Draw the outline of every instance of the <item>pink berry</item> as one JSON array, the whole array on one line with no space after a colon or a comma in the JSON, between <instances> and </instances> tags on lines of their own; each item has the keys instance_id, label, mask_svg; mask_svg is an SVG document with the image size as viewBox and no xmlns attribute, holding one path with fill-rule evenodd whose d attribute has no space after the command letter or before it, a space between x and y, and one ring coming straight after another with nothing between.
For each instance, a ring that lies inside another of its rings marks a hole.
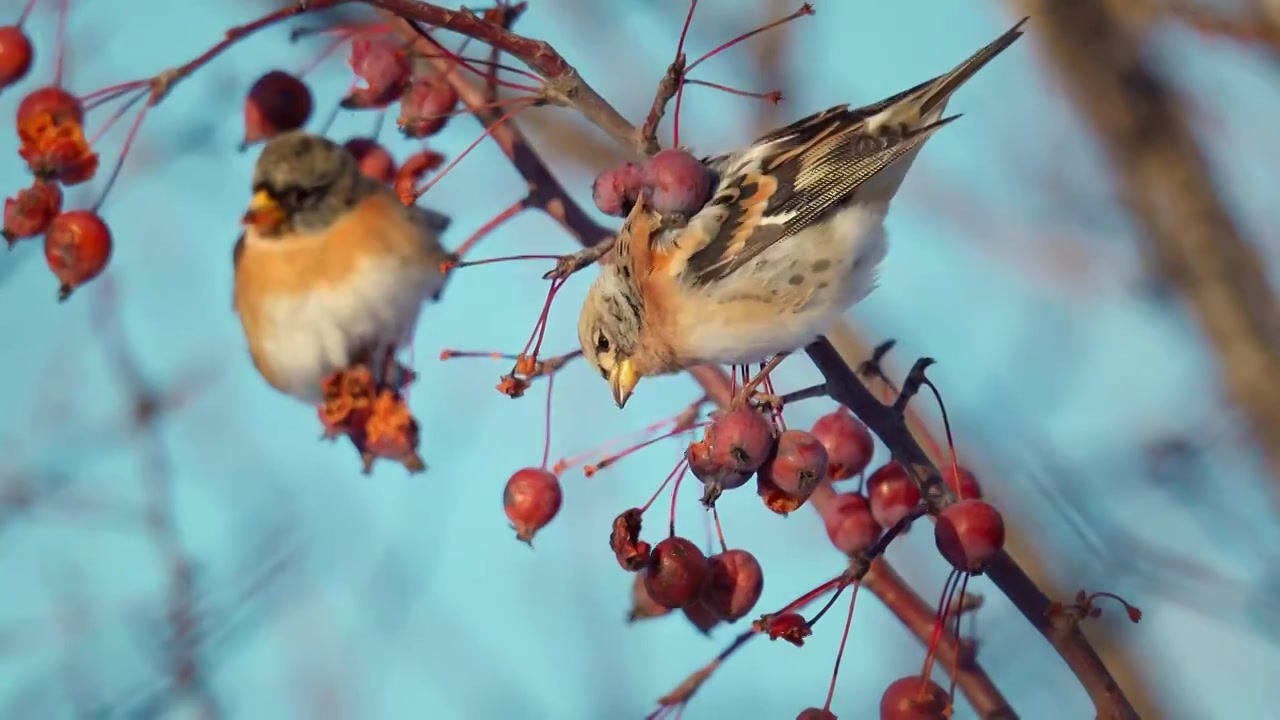
<instances>
[{"instance_id":1,"label":"pink berry","mask_svg":"<svg viewBox=\"0 0 1280 720\"><path fill-rule=\"evenodd\" d=\"M774 453L758 472L763 475L767 475L774 485L792 496L808 498L820 482L826 477L828 460L824 447L812 434L801 430L787 430L778 437Z\"/></svg>"},{"instance_id":2,"label":"pink berry","mask_svg":"<svg viewBox=\"0 0 1280 720\"><path fill-rule=\"evenodd\" d=\"M700 210L708 201L711 190L711 172L703 163L687 151L679 149L670 149L661 151L648 159L642 170L643 194L648 204L660 214L691 216Z\"/></svg>"},{"instance_id":3,"label":"pink berry","mask_svg":"<svg viewBox=\"0 0 1280 720\"><path fill-rule=\"evenodd\" d=\"M879 539L882 529L871 513L870 504L866 497L859 493L841 493L836 495L822 506L821 513L828 536L835 547L848 556L867 550Z\"/></svg>"},{"instance_id":4,"label":"pink berry","mask_svg":"<svg viewBox=\"0 0 1280 720\"><path fill-rule=\"evenodd\" d=\"M745 550L733 549L711 556L708 560L709 575L702 594L702 602L719 617L731 623L750 613L760 598L763 588L763 576L762 569L755 557Z\"/></svg>"},{"instance_id":5,"label":"pink berry","mask_svg":"<svg viewBox=\"0 0 1280 720\"><path fill-rule=\"evenodd\" d=\"M892 460L871 474L866 483L866 493L870 502L872 515L882 528L890 528L909 513L921 500L921 495L914 482L898 462Z\"/></svg>"},{"instance_id":6,"label":"pink berry","mask_svg":"<svg viewBox=\"0 0 1280 720\"><path fill-rule=\"evenodd\" d=\"M880 707L880 720L947 720L949 700L948 694L942 687L930 680L917 675L900 678L889 685L882 696Z\"/></svg>"},{"instance_id":7,"label":"pink berry","mask_svg":"<svg viewBox=\"0 0 1280 720\"><path fill-rule=\"evenodd\" d=\"M611 216L626 217L641 194L642 176L640 168L629 162L606 170L597 175L593 183L592 193L594 202L598 209Z\"/></svg>"},{"instance_id":8,"label":"pink berry","mask_svg":"<svg viewBox=\"0 0 1280 720\"><path fill-rule=\"evenodd\" d=\"M403 134L410 138L421 139L437 134L443 129L452 115L459 101L459 97L455 89L444 80L434 77L418 78L408 86L401 98L401 111L397 123Z\"/></svg>"},{"instance_id":9,"label":"pink berry","mask_svg":"<svg viewBox=\"0 0 1280 720\"><path fill-rule=\"evenodd\" d=\"M955 568L971 572L978 572L1002 549L1005 538L1005 528L1001 514L990 504L978 499L960 501L949 506L939 514L935 528L935 541L939 551Z\"/></svg>"},{"instance_id":10,"label":"pink berry","mask_svg":"<svg viewBox=\"0 0 1280 720\"><path fill-rule=\"evenodd\" d=\"M708 566L707 559L695 544L686 539L678 537L668 537L654 546L644 575L647 592L658 603L669 608L683 608L699 600L708 576Z\"/></svg>"},{"instance_id":11,"label":"pink berry","mask_svg":"<svg viewBox=\"0 0 1280 720\"><path fill-rule=\"evenodd\" d=\"M557 515L562 503L562 491L556 475L545 469L530 467L516 471L510 478L505 487L503 497L504 511L516 530L518 539L530 544L536 533L548 524Z\"/></svg>"},{"instance_id":12,"label":"pink berry","mask_svg":"<svg viewBox=\"0 0 1280 720\"><path fill-rule=\"evenodd\" d=\"M342 103L345 108L384 108L402 94L409 81L412 69L410 60L404 48L387 38L358 38L352 41L349 62L355 75L364 81L364 87L356 87Z\"/></svg>"},{"instance_id":13,"label":"pink berry","mask_svg":"<svg viewBox=\"0 0 1280 720\"><path fill-rule=\"evenodd\" d=\"M844 406L830 413L821 417L815 422L810 431L822 443L828 454L828 477L833 480L843 480L851 478L864 471L870 463L874 452L874 439L868 428Z\"/></svg>"}]
</instances>

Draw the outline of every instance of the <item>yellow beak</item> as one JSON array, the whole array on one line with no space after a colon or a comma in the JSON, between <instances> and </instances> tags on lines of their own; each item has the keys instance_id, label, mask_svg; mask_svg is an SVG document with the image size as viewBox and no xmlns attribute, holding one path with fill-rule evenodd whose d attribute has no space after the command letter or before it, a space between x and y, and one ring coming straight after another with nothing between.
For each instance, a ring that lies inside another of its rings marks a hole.
<instances>
[{"instance_id":1,"label":"yellow beak","mask_svg":"<svg viewBox=\"0 0 1280 720\"><path fill-rule=\"evenodd\" d=\"M248 208L242 219L243 224L265 231L270 231L279 227L283 222L285 218L283 210L272 196L264 190L259 190L253 195Z\"/></svg>"},{"instance_id":2,"label":"yellow beak","mask_svg":"<svg viewBox=\"0 0 1280 720\"><path fill-rule=\"evenodd\" d=\"M615 401L619 409L624 407L640 379L630 359L623 359L614 364L609 374L609 382L612 388Z\"/></svg>"}]
</instances>

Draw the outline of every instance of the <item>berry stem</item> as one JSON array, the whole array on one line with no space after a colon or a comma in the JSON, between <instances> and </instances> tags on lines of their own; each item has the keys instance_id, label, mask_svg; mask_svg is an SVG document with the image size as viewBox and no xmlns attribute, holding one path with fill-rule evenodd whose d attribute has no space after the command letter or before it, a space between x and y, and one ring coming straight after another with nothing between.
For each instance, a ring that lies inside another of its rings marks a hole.
<instances>
[{"instance_id":1,"label":"berry stem","mask_svg":"<svg viewBox=\"0 0 1280 720\"><path fill-rule=\"evenodd\" d=\"M833 700L838 674L850 631L858 592L860 585L855 585L851 595L845 624L834 665L833 671L825 703L822 709L829 711Z\"/></svg>"},{"instance_id":2,"label":"berry stem","mask_svg":"<svg viewBox=\"0 0 1280 720\"><path fill-rule=\"evenodd\" d=\"M669 535L673 538L676 534L676 512L678 493L680 487L689 467L687 460L681 460L682 467L679 473L676 477L671 493L671 497L669 519Z\"/></svg>"},{"instance_id":3,"label":"berry stem","mask_svg":"<svg viewBox=\"0 0 1280 720\"><path fill-rule=\"evenodd\" d=\"M554 374L548 376L547 389L547 393L544 412L545 416L544 421L544 445L542 459L540 467L546 471L549 460L552 434L552 402L554 383Z\"/></svg>"},{"instance_id":4,"label":"berry stem","mask_svg":"<svg viewBox=\"0 0 1280 720\"><path fill-rule=\"evenodd\" d=\"M454 251L454 256L459 258L463 257L472 250L479 241L488 235L501 225L529 206L530 198L526 196L511 205L479 228Z\"/></svg>"},{"instance_id":5,"label":"berry stem","mask_svg":"<svg viewBox=\"0 0 1280 720\"><path fill-rule=\"evenodd\" d=\"M584 468L584 472L589 478L598 472L615 464L623 458L636 452L682 433L689 429L678 425L669 431L657 436L641 441L612 454L606 456L596 463L588 465ZM706 424L700 424L692 427L701 427Z\"/></svg>"},{"instance_id":6,"label":"berry stem","mask_svg":"<svg viewBox=\"0 0 1280 720\"><path fill-rule=\"evenodd\" d=\"M556 260L562 257L558 255L540 254L522 254L469 261L444 263L445 269L450 271L455 269L479 266L498 263L518 261L535 260Z\"/></svg>"},{"instance_id":7,"label":"berry stem","mask_svg":"<svg viewBox=\"0 0 1280 720\"><path fill-rule=\"evenodd\" d=\"M716 536L718 540L721 552L727 552L728 548L726 543L717 509L713 505L711 509Z\"/></svg>"},{"instance_id":8,"label":"berry stem","mask_svg":"<svg viewBox=\"0 0 1280 720\"><path fill-rule=\"evenodd\" d=\"M960 479L958 462L951 428L946 408L940 392L934 383L925 377L922 382L929 388L938 404L943 423L945 437L947 442L950 458L954 481L956 485L956 497L961 500L966 499L961 496L962 486Z\"/></svg>"},{"instance_id":9,"label":"berry stem","mask_svg":"<svg viewBox=\"0 0 1280 720\"><path fill-rule=\"evenodd\" d=\"M782 101L783 95L780 90L775 90L767 92L756 92L741 90L713 82L695 79L686 79L683 84L690 85L695 85L707 87L721 91L733 95L764 100L776 105Z\"/></svg>"},{"instance_id":10,"label":"berry stem","mask_svg":"<svg viewBox=\"0 0 1280 720\"><path fill-rule=\"evenodd\" d=\"M27 0L15 24L20 30L33 10L37 0Z\"/></svg>"},{"instance_id":11,"label":"berry stem","mask_svg":"<svg viewBox=\"0 0 1280 720\"><path fill-rule=\"evenodd\" d=\"M297 73L297 77L301 78L313 71L325 60L350 40L353 33L349 31L345 34L342 34L334 39L315 57Z\"/></svg>"},{"instance_id":12,"label":"berry stem","mask_svg":"<svg viewBox=\"0 0 1280 720\"><path fill-rule=\"evenodd\" d=\"M687 461L683 459L676 465L663 482L657 489L650 498L640 509L641 513L647 511L662 493L667 486L683 469L687 468Z\"/></svg>"},{"instance_id":13,"label":"berry stem","mask_svg":"<svg viewBox=\"0 0 1280 720\"><path fill-rule=\"evenodd\" d=\"M811 4L806 2L799 9L784 17L769 23L756 29L740 35L720 45L689 64L686 69L686 73L693 70L699 64L725 50L754 36L806 15L814 15L814 10Z\"/></svg>"},{"instance_id":14,"label":"berry stem","mask_svg":"<svg viewBox=\"0 0 1280 720\"><path fill-rule=\"evenodd\" d=\"M678 42L676 54L676 62L680 67L679 76L676 83L675 103L673 113L673 147L679 147L680 131L679 133L684 82L684 78L688 68L684 66L683 61L685 57L684 48L688 33L697 5L697 0L691 0Z\"/></svg>"},{"instance_id":15,"label":"berry stem","mask_svg":"<svg viewBox=\"0 0 1280 720\"><path fill-rule=\"evenodd\" d=\"M99 214L110 192L121 172L125 161L141 128L143 121L148 113L149 105L144 105L138 112L122 146L119 156L104 186L97 202L93 207L93 211ZM140 94L125 106L126 108L137 102L146 95Z\"/></svg>"},{"instance_id":16,"label":"berry stem","mask_svg":"<svg viewBox=\"0 0 1280 720\"><path fill-rule=\"evenodd\" d=\"M64 76L66 48L66 30L69 12L69 6L70 0L61 0L59 4L55 45L55 59L54 86L62 87Z\"/></svg>"},{"instance_id":17,"label":"berry stem","mask_svg":"<svg viewBox=\"0 0 1280 720\"><path fill-rule=\"evenodd\" d=\"M485 128L484 132L477 138L444 168L422 187L415 192L413 196L414 201L420 198L442 178L446 175L464 158L499 126L533 104L534 98L520 98L512 103L515 107L503 115L492 124Z\"/></svg>"}]
</instances>

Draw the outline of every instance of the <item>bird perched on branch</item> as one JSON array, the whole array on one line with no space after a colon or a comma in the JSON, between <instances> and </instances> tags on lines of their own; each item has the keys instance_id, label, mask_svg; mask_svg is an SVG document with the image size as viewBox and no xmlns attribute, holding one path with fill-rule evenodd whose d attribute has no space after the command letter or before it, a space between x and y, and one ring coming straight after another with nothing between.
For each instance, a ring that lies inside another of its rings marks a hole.
<instances>
[{"instance_id":1,"label":"bird perched on branch","mask_svg":"<svg viewBox=\"0 0 1280 720\"><path fill-rule=\"evenodd\" d=\"M687 218L671 224L643 196L632 208L587 295L579 318L579 338L586 360L610 382L617 405L623 407L641 378L672 373L701 363L752 364L798 349L813 341L876 286L878 266L888 252L884 222L891 202L924 142L959 115L943 116L948 99L962 84L1020 37L1025 19L949 72L866 107L836 106L766 134L747 147L701 161L713 178L709 200Z\"/></svg>"},{"instance_id":2,"label":"bird perched on branch","mask_svg":"<svg viewBox=\"0 0 1280 720\"><path fill-rule=\"evenodd\" d=\"M361 174L355 159L345 148L323 137L299 130L276 136L265 145L254 169L252 199L243 220L245 231L235 250L234 310L239 314L254 366L273 388L306 402L315 404L322 399L322 381L331 374L365 362L378 374L394 364L394 352L410 342L424 302L438 297L446 281L440 265L448 258L439 241L451 220L437 212L402 204L391 189Z\"/></svg>"}]
</instances>

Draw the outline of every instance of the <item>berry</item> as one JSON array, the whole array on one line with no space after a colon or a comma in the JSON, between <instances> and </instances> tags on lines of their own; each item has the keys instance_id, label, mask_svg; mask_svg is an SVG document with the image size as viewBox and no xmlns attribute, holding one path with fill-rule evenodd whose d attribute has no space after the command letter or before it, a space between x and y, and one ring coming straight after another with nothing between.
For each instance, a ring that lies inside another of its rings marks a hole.
<instances>
[{"instance_id":1,"label":"berry","mask_svg":"<svg viewBox=\"0 0 1280 720\"><path fill-rule=\"evenodd\" d=\"M562 505L562 492L557 477L547 469L530 467L516 471L510 478L505 487L503 497L504 511L517 531L517 539L530 544L535 534L555 517Z\"/></svg>"},{"instance_id":2,"label":"berry","mask_svg":"<svg viewBox=\"0 0 1280 720\"><path fill-rule=\"evenodd\" d=\"M798 714L796 720L838 720L837 716L830 711L825 709L810 707Z\"/></svg>"},{"instance_id":3,"label":"berry","mask_svg":"<svg viewBox=\"0 0 1280 720\"><path fill-rule=\"evenodd\" d=\"M711 445L710 460L719 465L728 465L737 471L749 474L759 469L771 457L776 441L772 424L761 413L746 407L741 407L723 414L708 425L703 439Z\"/></svg>"},{"instance_id":4,"label":"berry","mask_svg":"<svg viewBox=\"0 0 1280 720\"><path fill-rule=\"evenodd\" d=\"M626 163L601 172L594 180L592 191L593 200L598 209L611 216L627 217L641 193L642 173L639 167L631 163Z\"/></svg>"},{"instance_id":5,"label":"berry","mask_svg":"<svg viewBox=\"0 0 1280 720\"><path fill-rule=\"evenodd\" d=\"M757 492L768 509L777 514L785 516L799 508L808 500L808 496L799 496L788 493L775 485L766 472L760 471L757 475Z\"/></svg>"},{"instance_id":6,"label":"berry","mask_svg":"<svg viewBox=\"0 0 1280 720\"><path fill-rule=\"evenodd\" d=\"M875 471L867 480L866 491L875 521L883 528L890 528L909 513L921 500L920 492L913 481L899 463L891 461Z\"/></svg>"},{"instance_id":7,"label":"berry","mask_svg":"<svg viewBox=\"0 0 1280 720\"><path fill-rule=\"evenodd\" d=\"M744 550L733 549L708 557L708 578L702 593L702 602L717 616L731 623L750 613L759 599L763 589L763 579L762 568L752 554Z\"/></svg>"},{"instance_id":8,"label":"berry","mask_svg":"<svg viewBox=\"0 0 1280 720\"><path fill-rule=\"evenodd\" d=\"M828 536L835 547L848 556L867 550L879 539L882 529L871 513L870 504L866 497L860 493L839 493L821 507L821 513Z\"/></svg>"},{"instance_id":9,"label":"berry","mask_svg":"<svg viewBox=\"0 0 1280 720\"><path fill-rule=\"evenodd\" d=\"M648 204L659 214L669 215L691 216L703 207L709 199L711 188L711 172L704 164L687 151L680 149L668 149L659 152L648 159L642 169L642 192Z\"/></svg>"},{"instance_id":10,"label":"berry","mask_svg":"<svg viewBox=\"0 0 1280 720\"><path fill-rule=\"evenodd\" d=\"M827 476L832 480L843 480L851 478L864 471L869 464L874 452L874 440L868 428L844 406L830 413L821 417L815 422L810 431L826 449L828 456Z\"/></svg>"},{"instance_id":11,"label":"berry","mask_svg":"<svg viewBox=\"0 0 1280 720\"><path fill-rule=\"evenodd\" d=\"M715 462L712 458L713 451L710 443L705 439L690 444L685 452L692 474L706 486L702 502L708 507L713 506L715 501L724 490L740 487L750 479L751 473L737 470L732 466L737 463Z\"/></svg>"},{"instance_id":12,"label":"berry","mask_svg":"<svg viewBox=\"0 0 1280 720\"><path fill-rule=\"evenodd\" d=\"M28 95L21 101L17 113L17 130L20 143L19 154L26 161L31 172L39 178L57 181L64 185L75 185L93 178L100 160L85 137L83 127L83 109L78 100L61 88L51 86L39 89Z\"/></svg>"},{"instance_id":13,"label":"berry","mask_svg":"<svg viewBox=\"0 0 1280 720\"><path fill-rule=\"evenodd\" d=\"M272 70L258 78L251 87L244 106L245 131L243 145L248 145L263 141L281 133L301 128L310 117L313 110L313 100L310 88L299 78L281 70Z\"/></svg>"},{"instance_id":14,"label":"berry","mask_svg":"<svg viewBox=\"0 0 1280 720\"><path fill-rule=\"evenodd\" d=\"M946 720L949 714L948 710L949 700L947 692L933 681L915 675L897 679L887 687L882 697L880 705L880 720Z\"/></svg>"},{"instance_id":15,"label":"berry","mask_svg":"<svg viewBox=\"0 0 1280 720\"><path fill-rule=\"evenodd\" d=\"M33 63L34 51L30 40L20 27L12 25L0 27L0 89L6 88L15 84L23 79L29 71Z\"/></svg>"},{"instance_id":16,"label":"berry","mask_svg":"<svg viewBox=\"0 0 1280 720\"><path fill-rule=\"evenodd\" d=\"M963 467L948 463L941 470L941 474L945 483L960 500L973 499L978 499L982 497L981 489L976 477L971 471Z\"/></svg>"},{"instance_id":17,"label":"berry","mask_svg":"<svg viewBox=\"0 0 1280 720\"><path fill-rule=\"evenodd\" d=\"M643 575L636 575L632 587L631 597L632 607L628 615L628 622L644 619L658 617L668 614L671 609L659 604L649 595Z\"/></svg>"},{"instance_id":18,"label":"berry","mask_svg":"<svg viewBox=\"0 0 1280 720\"><path fill-rule=\"evenodd\" d=\"M700 598L682 609L687 620L704 635L709 635L711 630L722 621L721 617L708 607L704 599Z\"/></svg>"},{"instance_id":19,"label":"berry","mask_svg":"<svg viewBox=\"0 0 1280 720\"><path fill-rule=\"evenodd\" d=\"M397 168L395 160L388 150L371 138L356 137L347 141L344 146L356 159L361 173L370 178L384 184L391 184L395 179Z\"/></svg>"},{"instance_id":20,"label":"berry","mask_svg":"<svg viewBox=\"0 0 1280 720\"><path fill-rule=\"evenodd\" d=\"M708 576L708 563L706 558L695 544L686 539L673 536L658 543L653 549L644 575L647 591L658 603L670 608L684 608L700 598Z\"/></svg>"},{"instance_id":21,"label":"berry","mask_svg":"<svg viewBox=\"0 0 1280 720\"><path fill-rule=\"evenodd\" d=\"M79 125L83 125L84 115L83 107L75 96L58 86L46 86L30 93L20 102L17 112L17 124L19 128L32 122L45 113L49 115L51 124L57 126L73 123Z\"/></svg>"},{"instance_id":22,"label":"berry","mask_svg":"<svg viewBox=\"0 0 1280 720\"><path fill-rule=\"evenodd\" d=\"M981 500L974 499L960 501L949 506L939 514L935 528L935 540L938 550L955 568L971 572L978 572L998 552L1002 549L1005 538L1005 528L1001 514L992 505Z\"/></svg>"},{"instance_id":23,"label":"berry","mask_svg":"<svg viewBox=\"0 0 1280 720\"><path fill-rule=\"evenodd\" d=\"M766 475L773 484L790 495L807 499L822 480L826 477L828 460L824 447L812 434L801 430L786 430L778 438L773 455L759 470L760 475Z\"/></svg>"},{"instance_id":24,"label":"berry","mask_svg":"<svg viewBox=\"0 0 1280 720\"><path fill-rule=\"evenodd\" d=\"M650 544L639 539L642 526L642 510L638 508L630 508L617 516L613 522L610 538L610 547L614 552L617 560L622 568L630 572L638 572L646 568L652 550Z\"/></svg>"},{"instance_id":25,"label":"berry","mask_svg":"<svg viewBox=\"0 0 1280 720\"><path fill-rule=\"evenodd\" d=\"M407 87L401 98L401 110L397 124L405 136L417 139L425 138L436 134L443 129L452 115L459 101L459 97L455 89L445 81L434 78L422 78L414 81Z\"/></svg>"},{"instance_id":26,"label":"berry","mask_svg":"<svg viewBox=\"0 0 1280 720\"><path fill-rule=\"evenodd\" d=\"M53 219L45 233L44 253L49 267L60 282L58 301L65 301L75 289L95 278L106 268L112 252L112 238L109 228L97 214L88 210L76 210L61 213Z\"/></svg>"},{"instance_id":27,"label":"berry","mask_svg":"<svg viewBox=\"0 0 1280 720\"><path fill-rule=\"evenodd\" d=\"M358 38L352 41L349 63L355 75L364 81L364 87L356 87L340 104L345 108L384 108L401 95L409 82L412 69L408 55L402 47L384 38Z\"/></svg>"},{"instance_id":28,"label":"berry","mask_svg":"<svg viewBox=\"0 0 1280 720\"><path fill-rule=\"evenodd\" d=\"M11 247L19 240L37 236L45 232L53 220L61 211L63 196L62 190L57 183L36 179L31 187L19 191L14 197L6 199L4 205L4 215L3 236Z\"/></svg>"}]
</instances>

